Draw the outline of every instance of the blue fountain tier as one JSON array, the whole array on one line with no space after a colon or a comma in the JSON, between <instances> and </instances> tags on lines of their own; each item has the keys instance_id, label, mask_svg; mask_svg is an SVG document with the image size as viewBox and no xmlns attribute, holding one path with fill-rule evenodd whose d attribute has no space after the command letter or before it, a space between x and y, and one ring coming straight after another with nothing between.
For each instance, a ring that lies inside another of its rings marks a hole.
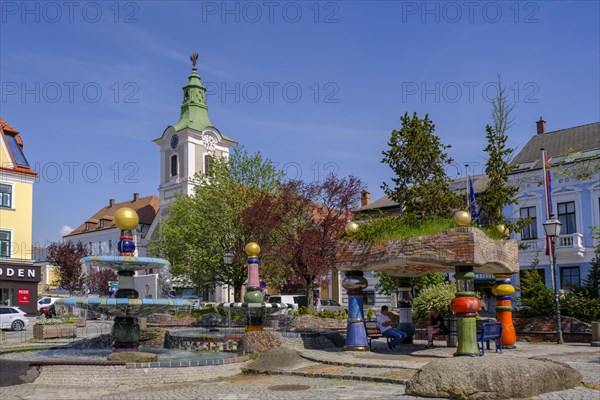
<instances>
[{"instance_id":1,"label":"blue fountain tier","mask_svg":"<svg viewBox=\"0 0 600 400\"><path fill-rule=\"evenodd\" d=\"M155 313L163 313L178 307L190 307L191 303L187 300L177 299L151 299L145 298L141 299L119 298L97 298L76 297L72 298L58 299L56 305L74 306L95 311L109 316L118 317L143 317Z\"/></svg>"},{"instance_id":2,"label":"blue fountain tier","mask_svg":"<svg viewBox=\"0 0 600 400\"><path fill-rule=\"evenodd\" d=\"M164 259L148 257L120 256L86 256L81 261L82 263L93 267L98 267L109 268L118 271L136 271L146 269L156 269L171 265L170 263Z\"/></svg>"},{"instance_id":3,"label":"blue fountain tier","mask_svg":"<svg viewBox=\"0 0 600 400\"><path fill-rule=\"evenodd\" d=\"M293 309L293 305L284 303L258 303L237 302L233 303L217 303L216 308L228 309L232 310L241 315L253 317L266 316L278 313L282 314Z\"/></svg>"}]
</instances>

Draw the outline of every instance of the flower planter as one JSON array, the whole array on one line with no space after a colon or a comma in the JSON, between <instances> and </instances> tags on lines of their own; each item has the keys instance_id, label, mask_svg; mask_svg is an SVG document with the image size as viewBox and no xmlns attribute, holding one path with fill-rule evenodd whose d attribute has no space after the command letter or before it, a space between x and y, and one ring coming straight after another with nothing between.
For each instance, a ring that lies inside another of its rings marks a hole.
<instances>
[{"instance_id":1,"label":"flower planter","mask_svg":"<svg viewBox=\"0 0 600 400\"><path fill-rule=\"evenodd\" d=\"M33 331L35 339L48 339L53 338L76 337L76 325L71 323L66 324L34 324Z\"/></svg>"},{"instance_id":2,"label":"flower planter","mask_svg":"<svg viewBox=\"0 0 600 400\"><path fill-rule=\"evenodd\" d=\"M86 325L86 319L84 318L79 318L74 322L76 327L85 327Z\"/></svg>"}]
</instances>

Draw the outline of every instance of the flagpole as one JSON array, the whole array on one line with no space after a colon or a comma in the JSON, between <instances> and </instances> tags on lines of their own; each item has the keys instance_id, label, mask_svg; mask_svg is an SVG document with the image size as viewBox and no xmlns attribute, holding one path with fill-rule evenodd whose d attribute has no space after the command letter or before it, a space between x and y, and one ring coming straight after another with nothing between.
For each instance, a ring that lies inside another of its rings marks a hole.
<instances>
[{"instance_id":1,"label":"flagpole","mask_svg":"<svg viewBox=\"0 0 600 400\"><path fill-rule=\"evenodd\" d=\"M546 205L546 220L550 219L551 211L551 206L549 189L548 185L546 159L546 153L544 148L541 148L542 156L543 173L544 181L544 189ZM551 240L546 236L546 245L547 251L550 261L551 269L551 273L553 276L551 281L552 285L552 289L555 290L555 276L556 272L552 266L554 265L553 260L554 255L553 250L553 244Z\"/></svg>"},{"instance_id":2,"label":"flagpole","mask_svg":"<svg viewBox=\"0 0 600 400\"><path fill-rule=\"evenodd\" d=\"M470 214L470 194L469 175L469 164L465 164L466 170L466 184L467 202L467 211L468 209Z\"/></svg>"}]
</instances>

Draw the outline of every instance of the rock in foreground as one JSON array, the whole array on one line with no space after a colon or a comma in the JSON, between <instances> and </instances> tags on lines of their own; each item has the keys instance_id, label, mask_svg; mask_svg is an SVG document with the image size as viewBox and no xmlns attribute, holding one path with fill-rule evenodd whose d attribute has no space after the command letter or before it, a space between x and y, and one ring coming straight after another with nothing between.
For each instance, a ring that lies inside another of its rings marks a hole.
<instances>
[{"instance_id":1,"label":"rock in foreground","mask_svg":"<svg viewBox=\"0 0 600 400\"><path fill-rule=\"evenodd\" d=\"M421 369L407 384L407 394L429 397L440 397L466 399L494 399L525 398L548 392L563 390L577 386L582 381L582 376L579 372L567 365L545 360L535 360L506 356L495 357L471 357L449 358L432 361Z\"/></svg>"}]
</instances>

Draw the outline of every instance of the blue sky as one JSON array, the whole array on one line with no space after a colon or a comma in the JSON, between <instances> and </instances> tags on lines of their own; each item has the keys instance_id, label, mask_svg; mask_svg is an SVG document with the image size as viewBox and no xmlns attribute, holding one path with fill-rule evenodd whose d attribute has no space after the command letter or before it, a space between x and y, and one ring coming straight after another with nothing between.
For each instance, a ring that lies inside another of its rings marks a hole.
<instances>
[{"instance_id":1,"label":"blue sky","mask_svg":"<svg viewBox=\"0 0 600 400\"><path fill-rule=\"evenodd\" d=\"M333 169L342 175L354 174L366 181L374 199L383 195L380 186L392 173L380 161L391 131L400 127L399 117L405 112L429 113L443 142L452 146L449 152L459 166L469 161L479 173L484 166L485 124L489 123L496 76L500 72L515 106L508 144L521 148L535 132L535 121L543 115L550 131L600 121L600 8L596 1L480 2L207 2L197 1L77 2L68 7L62 2L2 2L0 11L0 115L22 132L27 159L41 174L34 193L34 243L58 240L62 226L76 227L112 198L125 202L136 191L142 195L157 194L159 167L158 147L151 141L178 120L183 87L190 71L189 54L199 51L199 72L208 90L209 115L215 126L251 151L259 151L286 169L289 178L317 179ZM462 173L455 168L448 171L452 178Z\"/></svg>"}]
</instances>

